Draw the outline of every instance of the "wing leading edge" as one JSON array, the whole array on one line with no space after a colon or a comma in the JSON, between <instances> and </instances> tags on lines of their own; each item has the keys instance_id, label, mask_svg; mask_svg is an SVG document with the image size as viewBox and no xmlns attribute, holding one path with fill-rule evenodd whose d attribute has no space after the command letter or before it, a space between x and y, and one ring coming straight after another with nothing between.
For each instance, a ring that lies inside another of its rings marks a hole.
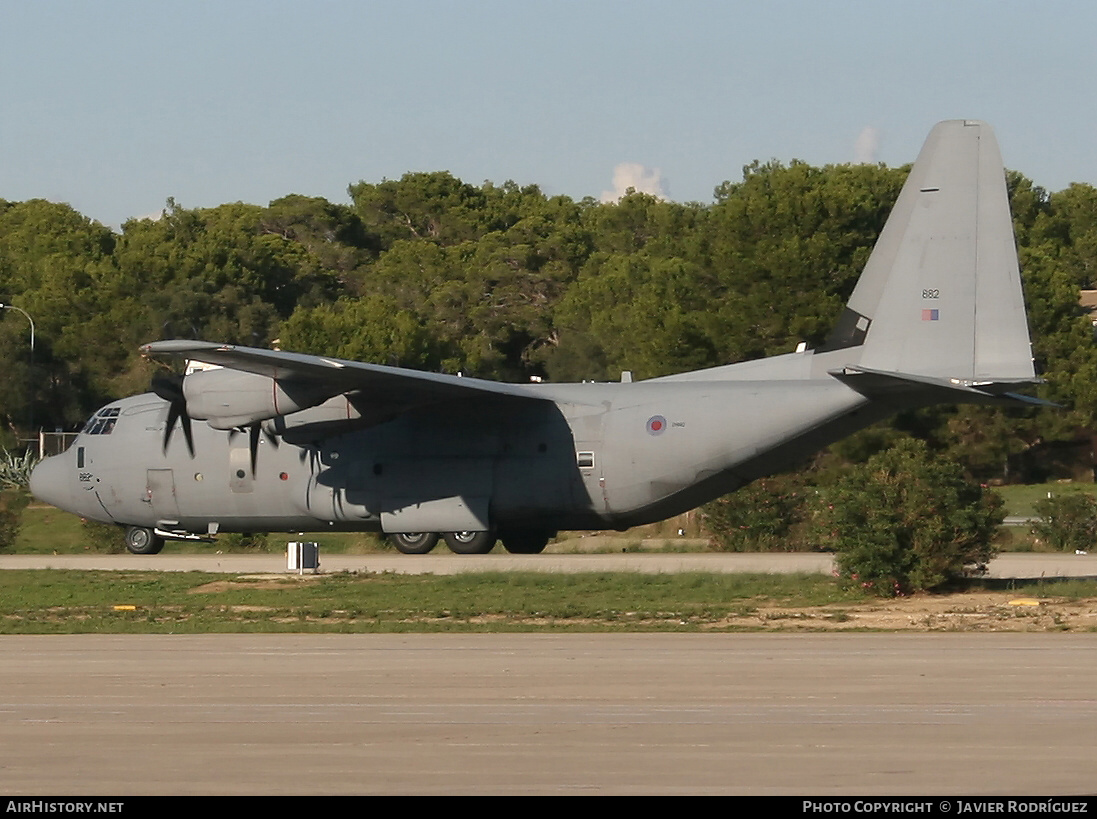
<instances>
[{"instance_id":1,"label":"wing leading edge","mask_svg":"<svg viewBox=\"0 0 1097 819\"><path fill-rule=\"evenodd\" d=\"M149 343L140 347L143 355L189 359L272 379L283 388L302 389L321 400L346 393L363 411L363 420L371 418L377 421L420 407L438 403L491 398L503 401L544 401L552 399L524 385L500 383L471 378L302 354L199 341L172 340Z\"/></svg>"}]
</instances>

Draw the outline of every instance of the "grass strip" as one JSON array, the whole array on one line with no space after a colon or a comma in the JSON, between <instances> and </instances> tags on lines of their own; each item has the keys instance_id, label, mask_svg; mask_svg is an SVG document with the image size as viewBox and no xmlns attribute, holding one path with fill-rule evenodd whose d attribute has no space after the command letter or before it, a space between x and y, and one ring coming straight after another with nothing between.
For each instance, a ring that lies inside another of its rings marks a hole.
<instances>
[{"instance_id":1,"label":"grass strip","mask_svg":"<svg viewBox=\"0 0 1097 819\"><path fill-rule=\"evenodd\" d=\"M667 574L606 573L602 574L482 573L447 576L350 573L251 576L204 573L47 570L0 571L0 634L95 633L321 633L583 631L630 632L661 631L698 632L758 630L757 612L762 608L812 609L823 619L843 620L845 608L875 601L858 590L846 589L834 578L819 575ZM1097 598L1097 579L1009 581L973 580L964 590L1007 591L1013 594L1081 600Z\"/></svg>"},{"instance_id":2,"label":"grass strip","mask_svg":"<svg viewBox=\"0 0 1097 819\"><path fill-rule=\"evenodd\" d=\"M183 573L48 570L0 571L0 634L87 633L353 632L456 631L703 631L742 628L734 622L764 604L791 606L842 606L867 599L859 592L842 590L834 579L818 575L606 574L483 573L452 576L339 573L311 576L238 576L197 572Z\"/></svg>"}]
</instances>

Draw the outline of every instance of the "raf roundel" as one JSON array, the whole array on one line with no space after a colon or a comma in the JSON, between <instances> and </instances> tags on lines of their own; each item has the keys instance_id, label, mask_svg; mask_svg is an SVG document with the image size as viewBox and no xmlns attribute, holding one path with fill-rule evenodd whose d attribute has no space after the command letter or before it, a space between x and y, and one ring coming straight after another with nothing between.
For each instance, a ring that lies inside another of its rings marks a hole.
<instances>
[{"instance_id":1,"label":"raf roundel","mask_svg":"<svg viewBox=\"0 0 1097 819\"><path fill-rule=\"evenodd\" d=\"M647 422L647 432L651 435L660 435L667 429L667 421L663 416L657 415L650 418Z\"/></svg>"}]
</instances>

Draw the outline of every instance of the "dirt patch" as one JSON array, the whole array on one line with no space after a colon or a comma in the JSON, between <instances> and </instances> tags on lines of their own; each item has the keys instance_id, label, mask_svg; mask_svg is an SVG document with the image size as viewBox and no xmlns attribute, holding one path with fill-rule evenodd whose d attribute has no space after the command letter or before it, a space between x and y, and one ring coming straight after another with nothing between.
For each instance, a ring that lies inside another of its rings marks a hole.
<instances>
[{"instance_id":1,"label":"dirt patch","mask_svg":"<svg viewBox=\"0 0 1097 819\"><path fill-rule=\"evenodd\" d=\"M462 623L480 626L520 626L533 628L576 627L658 628L692 626L707 631L733 630L754 631L900 631L923 632L939 631L970 632L1097 632L1097 598L1077 600L1062 598L1025 598L1003 593L966 593L943 596L925 595L839 606L799 607L761 606L748 612L710 620L682 614L657 615L636 613L622 613L612 618L558 618L497 613L463 617L427 614L402 618L399 623L426 625Z\"/></svg>"},{"instance_id":2,"label":"dirt patch","mask_svg":"<svg viewBox=\"0 0 1097 819\"><path fill-rule=\"evenodd\" d=\"M312 574L308 575L267 575L245 576L232 580L220 580L200 585L188 590L187 594L208 594L245 589L259 589L272 590L293 588L302 582L317 579L320 575Z\"/></svg>"},{"instance_id":3,"label":"dirt patch","mask_svg":"<svg viewBox=\"0 0 1097 819\"><path fill-rule=\"evenodd\" d=\"M964 631L1009 632L1072 631L1097 631L1097 599L1034 598L1005 593L988 592L955 594L943 596L921 595L839 607L834 606L795 608L764 606L749 614L728 619L725 624L774 630L805 630Z\"/></svg>"}]
</instances>

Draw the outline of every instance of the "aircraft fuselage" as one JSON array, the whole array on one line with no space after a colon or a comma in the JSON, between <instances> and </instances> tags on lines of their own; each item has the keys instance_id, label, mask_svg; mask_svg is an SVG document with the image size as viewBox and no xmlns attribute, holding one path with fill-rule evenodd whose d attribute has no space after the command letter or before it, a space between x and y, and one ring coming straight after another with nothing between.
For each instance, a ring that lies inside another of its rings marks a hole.
<instances>
[{"instance_id":1,"label":"aircraft fuselage","mask_svg":"<svg viewBox=\"0 0 1097 819\"><path fill-rule=\"evenodd\" d=\"M179 430L169 434L162 449L170 405L151 393L116 401L99 411L68 451L39 466L37 484L57 486L66 495L55 502L95 520L184 532L235 531L311 531L320 528L406 532L499 528L557 530L632 526L684 511L734 489L766 471L755 463L762 455L854 412L866 399L833 379L805 382L756 381L679 383L591 384L532 387L553 396L553 400L507 403L471 400L406 413L388 422L308 442L292 434L276 438L251 429L223 431L198 422L193 427L193 456ZM322 407L289 416L307 427L310 413L323 416ZM106 414L114 421L95 426Z\"/></svg>"}]
</instances>

